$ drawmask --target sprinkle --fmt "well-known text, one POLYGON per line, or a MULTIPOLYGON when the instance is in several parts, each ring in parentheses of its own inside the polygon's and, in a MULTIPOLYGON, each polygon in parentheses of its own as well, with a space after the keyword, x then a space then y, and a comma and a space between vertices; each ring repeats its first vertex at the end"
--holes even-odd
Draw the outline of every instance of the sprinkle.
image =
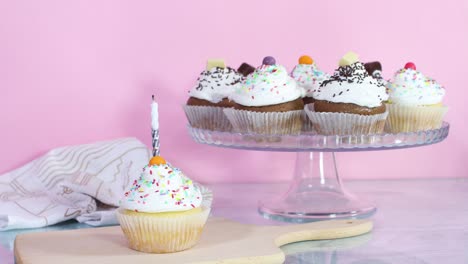
POLYGON ((192 204, 190 205, 194 208, 196 207, 192 204))

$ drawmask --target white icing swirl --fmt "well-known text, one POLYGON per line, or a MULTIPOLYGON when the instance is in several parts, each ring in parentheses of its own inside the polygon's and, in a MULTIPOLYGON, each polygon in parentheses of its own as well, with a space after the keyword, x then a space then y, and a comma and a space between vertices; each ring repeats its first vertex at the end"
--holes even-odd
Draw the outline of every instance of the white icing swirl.
POLYGON ((202 200, 202 196, 198 187, 194 185, 192 181, 183 174, 181 170, 173 167, 169 164, 163 164, 159 165, 145 166, 139 178, 132 183, 129 190, 125 192, 124 197, 121 201, 121 207, 128 210, 133 210, 137 212, 155 213, 162 212, 169 212, 184 211, 200 207, 202 200))
POLYGON ((320 86, 322 82, 330 77, 329 74, 322 71, 317 67, 315 63, 311 64, 299 64, 295 67, 291 73, 291 75, 296 81, 298 86, 302 88, 305 97, 314 97, 314 93, 316 93, 320 86))
POLYGON ((226 98, 239 86, 243 76, 235 70, 229 67, 223 68, 215 67, 208 71, 203 71, 200 75, 195 86, 189 92, 189 96, 209 101, 213 103, 217 103, 226 98))
POLYGON ((429 105, 441 103, 445 94, 445 89, 434 80, 425 76, 421 72, 411 69, 401 69, 395 73, 393 82, 389 82, 387 85, 389 92, 389 99, 392 103, 411 106, 424 105, 429 105))
POLYGON ((369 75, 361 62, 357 62, 350 65, 339 67, 331 77, 323 82, 318 92, 314 95, 316 100, 324 100, 336 103, 350 103, 371 108, 381 106, 383 101, 387 100, 388 98, 385 87, 379 82, 369 75))
POLYGON ((284 67, 279 65, 262 65, 256 69, 253 73, 249 74, 241 84, 229 98, 239 104, 245 106, 262 106, 279 104, 293 101, 301 97, 303 93, 302 89, 298 88, 295 80, 288 75, 288 73, 284 67))

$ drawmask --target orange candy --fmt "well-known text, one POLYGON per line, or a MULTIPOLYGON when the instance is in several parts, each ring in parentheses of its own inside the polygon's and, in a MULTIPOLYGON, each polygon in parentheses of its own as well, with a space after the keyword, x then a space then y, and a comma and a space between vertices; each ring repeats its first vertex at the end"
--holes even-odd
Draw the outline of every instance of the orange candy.
POLYGON ((166 164, 166 163, 165 159, 160 156, 156 156, 152 157, 149 163, 150 166, 155 165, 157 165, 166 164))
POLYGON ((313 60, 310 56, 304 55, 300 57, 299 60, 299 64, 306 64, 310 65, 313 64, 313 60))

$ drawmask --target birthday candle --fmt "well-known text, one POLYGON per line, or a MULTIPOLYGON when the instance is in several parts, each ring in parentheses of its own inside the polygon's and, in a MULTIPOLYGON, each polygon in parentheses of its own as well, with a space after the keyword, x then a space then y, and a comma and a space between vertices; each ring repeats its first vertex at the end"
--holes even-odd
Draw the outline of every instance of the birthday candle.
POLYGON ((151 113, 151 120, 152 138, 153 156, 159 156, 160 154, 159 130, 159 122, 158 105, 156 101, 154 99, 154 95, 152 96, 151 113))

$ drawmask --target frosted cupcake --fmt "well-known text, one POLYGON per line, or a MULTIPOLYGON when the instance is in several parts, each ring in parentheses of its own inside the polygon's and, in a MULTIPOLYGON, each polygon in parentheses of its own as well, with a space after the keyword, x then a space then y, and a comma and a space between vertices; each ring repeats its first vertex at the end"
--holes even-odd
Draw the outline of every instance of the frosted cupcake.
POLYGON ((247 76, 240 86, 230 97, 235 103, 234 108, 224 109, 224 112, 232 124, 235 131, 263 134, 290 134, 299 133, 302 126, 301 115, 303 107, 302 94, 302 90, 298 88, 294 79, 290 77, 286 69, 282 66, 276 64, 274 57, 265 57, 261 66, 252 73, 247 76))
POLYGON ((387 86, 389 91, 389 103, 386 105, 389 110, 389 116, 387 120, 387 129, 391 132, 395 133, 400 132, 412 132, 422 130, 427 130, 440 128, 445 114, 448 110, 447 106, 443 106, 442 101, 445 95, 445 89, 433 79, 425 76, 420 72, 416 70, 414 63, 407 63, 404 68, 397 71, 394 76, 393 81, 389 82, 387 86))
POLYGON ((227 98, 239 85, 244 76, 231 67, 226 67, 224 61, 220 60, 209 60, 205 71, 200 74, 194 87, 189 92, 190 96, 184 108, 184 110, 191 126, 199 128, 211 130, 230 131, 232 126, 223 113, 223 108, 233 107, 234 104, 227 98))
POLYGON ((211 201, 202 192, 200 187, 196 185, 178 169, 169 164, 160 155, 151 159, 149 165, 145 166, 139 178, 132 183, 121 202, 121 206, 117 213, 118 220, 131 248, 135 250, 150 253, 167 253, 185 250, 194 246, 199 239, 210 212, 211 201))
POLYGON ((299 64, 295 66, 295 67, 291 73, 291 77, 296 81, 298 86, 303 89, 303 100, 304 104, 314 103, 315 99, 314 98, 314 94, 318 91, 323 81, 329 78, 329 75, 318 68, 313 60, 310 56, 304 55, 299 58, 299 64))
POLYGON ((305 107, 306 112, 313 124, 316 131, 321 134, 332 135, 336 134, 341 135, 348 135, 371 134, 384 132, 383 131, 387 114, 386 107, 383 101, 387 100, 388 96, 383 85, 368 74, 363 63, 359 62, 358 56, 355 53, 349 52, 340 60, 339 67, 331 77, 323 82, 315 95, 316 100, 314 104, 310 104, 305 107))

